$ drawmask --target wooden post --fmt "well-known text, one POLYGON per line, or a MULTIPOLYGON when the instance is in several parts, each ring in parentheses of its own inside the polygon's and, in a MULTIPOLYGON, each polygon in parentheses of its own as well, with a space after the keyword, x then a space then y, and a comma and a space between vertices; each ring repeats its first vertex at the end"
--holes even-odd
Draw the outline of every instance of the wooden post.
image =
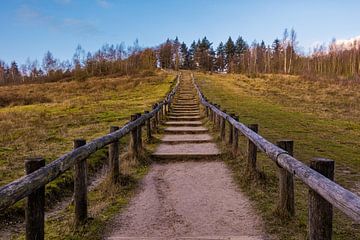
MULTIPOLYGON (((250 140, 248 140, 247 151, 247 167, 250 174, 251 175, 255 174, 257 170, 256 169, 257 152, 257 148, 255 144, 250 140)), ((258 131, 258 125, 256 124, 250 124, 248 127, 252 130, 257 133, 258 131)))
POLYGON ((163 105, 162 107, 161 102, 159 102, 160 107, 161 106, 158 112, 159 118, 159 122, 162 122, 163 118, 163 115, 162 112, 163 114, 162 109, 163 105))
MULTIPOLYGON (((133 160, 137 160, 138 158, 138 141, 137 143, 138 137, 138 128, 133 128, 135 129, 131 130, 130 138, 130 142, 129 144, 130 148, 130 152, 132 156, 133 160)), ((133 121, 137 119, 138 115, 134 114, 135 115, 131 115, 131 121, 133 121)))
MULTIPOLYGON (((220 129, 221 127, 221 117, 222 119, 221 115, 217 115, 217 121, 216 119, 217 123, 217 128, 220 129)), ((217 106, 219 110, 221 110, 221 106, 219 105, 217 106)))
MULTIPOLYGON (((156 112, 152 120, 153 124, 153 129, 155 133, 157 130, 157 115, 156 112)), ((157 104, 153 105, 153 110, 156 109, 157 105, 155 105, 157 104)))
MULTIPOLYGON (((233 130, 234 128, 230 122, 229 123, 229 130, 228 143, 230 146, 233 142, 233 130)), ((234 114, 228 114, 232 117, 234 117, 234 114)))
MULTIPOLYGON (((141 152, 143 147, 142 140, 142 125, 139 125, 137 128, 137 140, 138 146, 137 144, 138 150, 139 154, 141 152)), ((141 113, 138 113, 136 114, 138 119, 139 118, 141 117, 141 113)))
MULTIPOLYGON (((45 200, 45 186, 43 186, 33 192, 27 197, 26 202, 25 212, 26 226, 26 231, 25 236, 26 240, 44 240, 44 222, 45 200)), ((25 166, 26 174, 29 174, 45 166, 45 160, 42 158, 30 158, 25 161, 25 166)))
MULTIPOLYGON (((232 126, 229 127, 232 127, 233 131, 233 143, 232 148, 233 156, 236 156, 238 152, 239 144, 239 130, 232 126)), ((234 119, 237 121, 239 121, 239 116, 234 116, 234 119)))
MULTIPOLYGON (((330 240, 332 237, 332 229, 333 209, 332 205, 323 198, 313 190, 309 189, 309 224, 308 222, 309 230, 309 240, 330 240)), ((310 163, 310 168, 312 168, 331 180, 335 179, 334 178, 334 161, 329 159, 319 158, 313 158, 310 163)))
MULTIPOLYGON (((217 116, 216 112, 213 112, 213 120, 214 128, 218 127, 217 126, 217 116)), ((217 104, 215 104, 214 105, 217 109, 217 104)))
MULTIPOLYGON (((150 118, 146 120, 146 128, 147 132, 146 130, 147 134, 147 141, 151 141, 152 137, 151 131, 151 127, 150 118)), ((147 114, 150 112, 148 111, 144 111, 145 114, 147 114)))
MULTIPOLYGON (((110 144, 109 145, 109 159, 110 179, 112 180, 110 180, 112 184, 117 184, 119 179, 120 174, 119 167, 119 140, 118 140, 110 144)), ((111 126, 110 129, 110 133, 119 130, 119 127, 117 126, 111 126)))
MULTIPOLYGON (((75 226, 79 226, 87 220, 87 163, 86 159, 85 159, 81 161, 77 161, 75 165, 74 188, 74 193, 75 213, 75 226)), ((82 146, 86 144, 86 140, 82 139, 78 139, 74 140, 74 148, 77 148, 82 146)))
MULTIPOLYGON (((280 167, 278 168, 279 182, 279 200, 277 209, 281 216, 287 217, 289 216, 290 217, 294 216, 295 211, 294 194, 294 185, 293 174, 287 171, 286 169, 280 167)), ((293 148, 294 144, 292 140, 282 140, 277 142, 277 146, 281 148, 289 153, 289 155, 293 156, 293 148)))
MULTIPOLYGON (((213 112, 211 108, 209 108, 209 120, 212 121, 213 116, 213 112)), ((211 101, 210 104, 212 104, 211 101)))
MULTIPOLYGON (((220 116, 221 120, 220 118, 221 121, 220 126, 220 136, 222 141, 225 142, 225 132, 226 122, 225 118, 221 117, 220 116)), ((225 113, 226 113, 225 109, 224 112, 225 113)))
POLYGON ((206 106, 206 117, 209 117, 209 108, 210 107, 206 106))

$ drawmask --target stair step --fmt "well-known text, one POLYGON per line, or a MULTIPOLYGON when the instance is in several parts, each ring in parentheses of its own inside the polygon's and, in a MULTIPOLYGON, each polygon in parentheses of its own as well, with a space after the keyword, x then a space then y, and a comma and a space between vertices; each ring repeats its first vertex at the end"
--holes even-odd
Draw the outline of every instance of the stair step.
POLYGON ((169 121, 164 123, 166 124, 164 125, 171 126, 202 126, 202 122, 200 121, 169 121))
POLYGON ((208 134, 180 134, 182 135, 176 134, 169 134, 167 135, 163 135, 165 136, 161 139, 162 143, 172 144, 189 143, 204 143, 213 141, 213 138, 208 134))
POLYGON ((177 116, 179 117, 169 116, 168 120, 169 118, 169 120, 180 121, 193 121, 191 120, 195 121, 203 119, 202 118, 202 117, 198 115, 199 116, 177 116))
POLYGON ((216 158, 221 154, 215 143, 189 143, 173 144, 169 144, 161 143, 152 155, 153 158, 158 159, 182 159, 186 160, 191 159, 202 159, 204 160, 216 158))
POLYGON ((204 127, 200 126, 170 126, 164 129, 165 133, 178 134, 186 134, 207 133, 208 131, 208 129, 204 127))

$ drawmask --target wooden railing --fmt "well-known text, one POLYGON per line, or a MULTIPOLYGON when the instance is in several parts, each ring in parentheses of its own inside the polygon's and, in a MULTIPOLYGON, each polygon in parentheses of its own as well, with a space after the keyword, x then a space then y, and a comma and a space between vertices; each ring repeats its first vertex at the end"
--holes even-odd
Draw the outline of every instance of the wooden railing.
POLYGON ((149 140, 151 137, 152 131, 156 129, 160 121, 169 111, 175 92, 176 94, 180 79, 179 74, 176 78, 176 84, 164 100, 154 105, 152 111, 146 111, 142 114, 131 115, 131 121, 120 128, 113 125, 110 129, 110 133, 94 140, 88 143, 83 139, 76 139, 74 142, 74 150, 65 154, 47 165, 46 166, 43 158, 36 158, 28 159, 25 163, 26 171, 26 175, 0 188, 0 211, 5 209, 22 199, 27 197, 25 209, 26 225, 26 239, 44 239, 44 216, 45 194, 45 185, 52 181, 75 165, 74 179, 75 224, 79 225, 87 219, 87 165, 86 160, 89 156, 105 146, 109 145, 109 172, 112 183, 116 184, 119 176, 119 140, 130 132, 130 150, 133 158, 137 158, 139 151, 142 147, 142 126, 146 126, 147 130, 146 133, 149 140))
POLYGON ((257 174, 256 161, 257 149, 263 152, 272 160, 277 164, 279 171, 279 210, 285 214, 290 216, 294 215, 294 185, 293 177, 295 176, 309 187, 309 218, 308 222, 309 234, 310 239, 331 239, 332 231, 332 217, 333 215, 332 206, 337 208, 357 223, 360 223, 360 197, 354 193, 344 188, 333 181, 334 169, 334 160, 315 158, 311 160, 310 167, 306 165, 292 156, 293 146, 293 141, 279 141, 277 145, 270 142, 257 133, 258 125, 254 124, 247 126, 238 121, 238 116, 230 115, 220 109, 218 105, 209 102, 200 89, 192 74, 193 83, 199 96, 201 104, 204 106, 207 117, 217 125, 220 130, 220 136, 225 141, 225 123, 228 122, 230 128, 228 144, 231 144, 234 151, 238 148, 238 133, 243 134, 248 139, 247 152, 247 171, 251 174, 257 174))

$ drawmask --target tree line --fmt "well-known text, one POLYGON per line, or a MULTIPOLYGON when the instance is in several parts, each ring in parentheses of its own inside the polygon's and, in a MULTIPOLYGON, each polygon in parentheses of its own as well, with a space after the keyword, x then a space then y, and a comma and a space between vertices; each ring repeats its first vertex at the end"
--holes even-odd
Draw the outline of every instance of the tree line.
POLYGON ((323 76, 342 77, 350 79, 358 79, 360 72, 360 41, 340 46, 334 39, 328 46, 322 45, 314 48, 311 54, 306 55, 299 50, 296 33, 294 29, 289 30, 285 29, 281 38, 276 38, 271 44, 267 44, 263 41, 253 41, 250 45, 241 35, 235 40, 230 37, 215 48, 207 37, 194 41, 188 46, 177 38, 167 40, 158 46, 150 48, 141 48, 137 40, 127 49, 124 44, 112 45, 106 44, 93 53, 87 52, 79 45, 76 49, 71 61, 61 61, 55 58, 50 51, 44 54, 41 65, 37 60, 33 61, 28 60, 20 66, 14 61, 8 64, 0 60, 0 85, 40 82, 47 82, 76 79, 81 80, 94 76, 116 75, 116 76, 136 74, 143 71, 153 71, 158 67, 166 69, 187 69, 214 72, 240 73, 247 74, 269 73, 319 75, 323 76))
POLYGON ((105 44, 98 50, 93 53, 87 52, 79 45, 77 47, 73 56, 72 61, 67 60, 61 61, 58 59, 49 51, 45 53, 41 65, 37 60, 31 61, 28 59, 25 64, 19 65, 14 61, 8 65, 3 61, 0 60, 0 85, 49 82, 72 80, 83 80, 89 77, 112 75, 116 76, 137 74, 142 71, 152 71, 156 69, 157 65, 156 51, 152 48, 141 48, 136 40, 133 46, 125 48, 124 44, 114 45, 105 44))

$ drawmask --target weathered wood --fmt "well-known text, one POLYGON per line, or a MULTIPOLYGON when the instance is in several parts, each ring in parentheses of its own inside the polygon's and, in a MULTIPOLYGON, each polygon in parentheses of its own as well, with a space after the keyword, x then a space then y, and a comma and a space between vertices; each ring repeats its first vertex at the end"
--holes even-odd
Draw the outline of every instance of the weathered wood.
MULTIPOLYGON (((86 159, 82 159, 82 160, 76 162, 75 166, 74 177, 74 196, 75 212, 75 216, 74 220, 75 222, 75 226, 79 226, 84 223, 87 219, 87 163, 86 159)), ((74 148, 78 148, 82 146, 86 145, 86 141, 83 139, 78 139, 74 140, 74 148)))
MULTIPOLYGON (((220 127, 220 136, 222 141, 225 142, 225 137, 226 137, 225 135, 226 119, 225 119, 222 117, 220 117, 220 122, 221 120, 220 127)), ((225 113, 227 112, 225 111, 224 111, 225 113)))
MULTIPOLYGON (((130 136, 130 140, 129 144, 130 154, 131 155, 133 160, 137 160, 138 158, 138 127, 140 126, 138 126, 132 130, 130 136)), ((135 121, 138 117, 138 115, 136 114, 132 115, 131 116, 131 121, 135 121)))
MULTIPOLYGON (((309 234, 309 240, 331 240, 332 236, 332 229, 333 209, 332 204, 327 201, 313 190, 309 188, 309 216, 308 220, 309 234)), ((332 160, 321 158, 315 158, 310 161, 310 167, 331 180, 335 179, 334 178, 334 161, 332 160)))
MULTIPOLYGON (((151 125, 151 121, 152 120, 148 119, 146 121, 146 129, 147 137, 147 141, 151 141, 152 139, 151 125)), ((144 111, 144 114, 148 114, 150 112, 148 111, 144 111)))
MULTIPOLYGON (((230 122, 229 124, 229 130, 228 139, 228 143, 229 145, 233 144, 233 137, 234 139, 233 134, 234 128, 232 124, 230 122)), ((230 114, 230 115, 233 119, 234 115, 234 114, 230 114)))
POLYGON ((344 213, 356 222, 360 223, 360 197, 354 193, 344 188, 338 184, 332 181, 310 168, 300 161, 289 155, 283 150, 256 133, 252 131, 244 124, 236 121, 227 114, 222 113, 212 105, 204 100, 201 96, 199 87, 195 84, 200 100, 203 105, 208 106, 210 110, 217 112, 224 117, 227 117, 228 121, 236 128, 247 138, 251 140, 254 144, 272 160, 288 171, 293 173, 297 177, 304 183, 320 195, 334 206, 344 213))
MULTIPOLYGON (((119 141, 117 140, 110 144, 109 145, 109 161, 110 179, 111 183, 115 185, 116 184, 118 183, 120 175, 119 162, 119 141)), ((110 133, 114 132, 120 129, 116 126, 111 126, 110 129, 110 133)))
MULTIPOLYGON (((218 127, 217 126, 217 122, 218 118, 217 115, 218 115, 214 110, 213 116, 213 120, 214 128, 218 127)), ((214 104, 214 105, 218 110, 217 105, 217 104, 214 104)))
MULTIPOLYGON (((221 115, 216 115, 216 128, 219 129, 221 128, 221 119, 222 119, 221 115)), ((220 111, 221 107, 220 104, 219 106, 218 104, 217 106, 220 111)))
MULTIPOLYGON (((238 152, 239 146, 239 133, 238 129, 234 128, 231 124, 230 127, 233 128, 233 139, 232 150, 233 156, 236 156, 238 152)), ((234 116, 234 120, 237 121, 239 121, 239 116, 234 116)))
MULTIPOLYGON (((26 240, 44 240, 44 223, 45 201, 45 185, 36 190, 27 197, 25 209, 25 219, 26 231, 25 236, 26 240)), ((25 161, 26 174, 29 174, 45 166, 45 160, 42 158, 30 158, 25 161)))
POLYGON ((209 117, 209 107, 207 106, 205 107, 206 111, 205 109, 206 113, 206 117, 209 117))
MULTIPOLYGON (((139 154, 140 154, 143 148, 142 133, 142 125, 141 125, 137 127, 137 150, 139 154)), ((138 119, 139 118, 141 117, 141 113, 138 113, 136 114, 138 119)))
MULTIPOLYGON (((247 149, 247 167, 250 175, 254 175, 257 171, 256 163, 257 159, 257 148, 255 144, 250 140, 248 140, 247 149)), ((250 124, 249 127, 253 132, 257 133, 258 131, 258 125, 256 124, 250 124)))
MULTIPOLYGON (((279 184, 279 200, 277 208, 278 213, 282 216, 286 217, 290 217, 294 216, 295 212, 294 191, 294 185, 293 174, 289 172, 285 169, 281 167, 278 168, 279 184)), ((277 142, 277 146, 278 146, 288 152, 289 155, 293 156, 293 148, 294 144, 292 140, 282 140, 277 142)))

